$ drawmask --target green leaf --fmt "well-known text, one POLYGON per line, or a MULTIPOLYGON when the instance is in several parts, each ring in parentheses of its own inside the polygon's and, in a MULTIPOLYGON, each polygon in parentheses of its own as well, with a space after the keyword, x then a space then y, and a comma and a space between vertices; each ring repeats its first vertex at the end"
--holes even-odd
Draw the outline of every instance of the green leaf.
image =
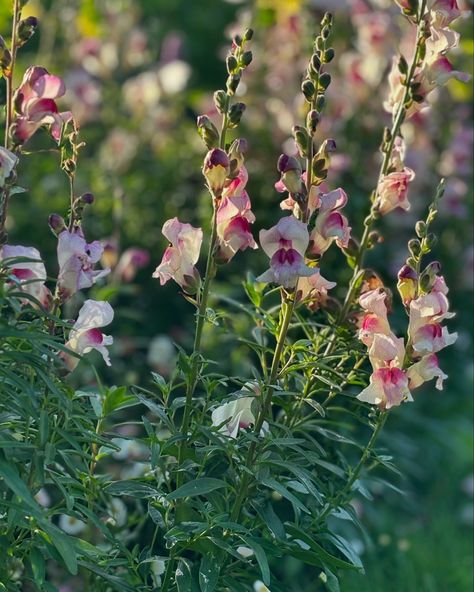
POLYGON ((263 581, 266 586, 270 586, 270 570, 268 560, 264 550, 261 546, 255 539, 248 537, 242 537, 242 539, 246 545, 253 549, 257 561, 259 565, 263 581))
POLYGON ((3 479, 8 487, 23 501, 38 514, 39 512, 39 507, 37 503, 34 499, 26 484, 24 482, 20 477, 15 467, 6 462, 7 461, 0 460, 0 475, 3 479))
POLYGON ((220 566, 215 555, 209 554, 210 555, 205 555, 201 561, 199 571, 199 581, 201 592, 213 592, 217 585, 219 578, 220 566))
POLYGON ((286 539, 286 535, 283 523, 275 512, 272 505, 269 503, 264 506, 253 504, 255 509, 267 526, 272 533, 277 539, 285 541, 286 539))
POLYGON ((159 496, 159 491, 154 487, 138 481, 128 480, 130 481, 117 481, 110 484, 104 489, 111 495, 119 496, 124 495, 136 498, 142 499, 159 496))
POLYGON ((66 567, 72 575, 76 575, 78 572, 78 568, 77 555, 73 545, 70 540, 70 537, 53 525, 42 520, 41 525, 43 529, 48 536, 51 542, 57 550, 63 560, 66 567))
POLYGON ((199 478, 185 484, 166 496, 169 501, 192 496, 202 495, 226 486, 225 482, 219 479, 211 478, 199 478))
POLYGON ((310 510, 293 494, 285 487, 280 483, 271 477, 266 477, 261 479, 260 478, 260 483, 265 486, 277 492, 289 501, 291 502, 294 507, 308 514, 311 514, 310 510))
POLYGON ((325 567, 324 571, 327 578, 327 580, 325 583, 326 589, 327 587, 328 592, 340 592, 339 580, 338 579, 335 574, 330 571, 329 568, 325 567))
POLYGON ((35 583, 41 586, 44 582, 46 569, 44 557, 37 547, 33 547, 29 555, 29 559, 33 576, 35 583))
POLYGON ((191 565, 189 561, 185 559, 181 559, 176 570, 175 575, 176 584, 179 592, 200 592, 192 576, 191 569, 191 565))
POLYGON ((312 474, 293 463, 277 460, 274 461, 270 459, 264 463, 272 464, 286 469, 295 475, 298 479, 305 487, 310 495, 314 497, 318 503, 322 504, 322 497, 321 493, 317 490, 312 480, 312 474))
POLYGON ((113 412, 114 412, 137 404, 137 400, 134 396, 127 394, 127 389, 126 385, 121 387, 112 387, 108 390, 103 402, 102 411, 104 418, 113 412))

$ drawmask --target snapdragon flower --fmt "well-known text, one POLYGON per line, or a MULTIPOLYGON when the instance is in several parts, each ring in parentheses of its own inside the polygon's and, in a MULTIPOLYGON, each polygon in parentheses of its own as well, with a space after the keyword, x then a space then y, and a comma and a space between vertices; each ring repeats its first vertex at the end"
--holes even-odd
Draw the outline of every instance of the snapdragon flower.
POLYGON ((161 262, 153 274, 153 278, 159 278, 161 286, 172 279, 182 287, 185 292, 190 293, 195 293, 198 287, 200 280, 200 276, 198 271, 194 265, 198 262, 203 236, 202 229, 194 227, 187 223, 181 223, 176 217, 165 222, 162 229, 163 235, 170 241, 170 245, 166 248, 161 262))
POLYGON ((4 245, 0 250, 0 261, 16 258, 26 258, 31 261, 7 261, 6 265, 9 269, 10 274, 15 277, 18 282, 21 291, 27 293, 36 299, 43 307, 48 308, 52 299, 51 291, 44 285, 47 278, 46 269, 39 252, 36 248, 10 245, 4 245))
MULTIPOLYGON (((71 329, 68 340, 64 346, 81 356, 95 349, 101 354, 106 364, 111 365, 107 347, 113 343, 113 338, 102 333, 101 328, 111 323, 113 319, 114 312, 110 304, 104 301, 95 301, 90 299, 85 301, 79 312, 78 318, 71 329)), ((68 367, 71 371, 78 365, 78 359, 67 354, 65 360, 68 367)))
POLYGON ((335 241, 338 247, 342 248, 346 248, 349 242, 351 229, 348 224, 347 218, 339 211, 347 204, 347 195, 343 189, 339 188, 326 194, 322 193, 314 197, 315 201, 314 207, 319 207, 319 211, 315 223, 314 229, 311 232, 309 253, 316 255, 322 255, 330 246, 335 241))
POLYGON ((55 101, 65 94, 65 86, 61 78, 50 74, 46 69, 38 66, 32 66, 26 70, 21 84, 15 93, 14 100, 15 109, 19 116, 15 119, 14 135, 19 143, 24 143, 41 127, 45 125, 50 126, 51 136, 58 142, 60 138, 62 128, 72 117, 71 112, 60 112, 55 101))
POLYGON ((72 231, 64 230, 59 233, 58 240, 57 253, 59 265, 58 286, 59 293, 63 299, 68 299, 78 291, 91 286, 101 278, 107 275, 110 271, 109 269, 99 270, 94 270, 94 266, 101 258, 103 251, 103 247, 100 241, 86 242, 83 232, 80 226, 76 226, 72 231))
POLYGON ((276 226, 268 230, 260 230, 260 241, 262 248, 270 258, 270 268, 258 277, 257 281, 266 283, 273 282, 281 285, 286 288, 292 288, 296 286, 299 277, 310 276, 317 272, 305 264, 304 257, 309 241, 309 233, 305 224, 291 215, 280 219, 276 226))

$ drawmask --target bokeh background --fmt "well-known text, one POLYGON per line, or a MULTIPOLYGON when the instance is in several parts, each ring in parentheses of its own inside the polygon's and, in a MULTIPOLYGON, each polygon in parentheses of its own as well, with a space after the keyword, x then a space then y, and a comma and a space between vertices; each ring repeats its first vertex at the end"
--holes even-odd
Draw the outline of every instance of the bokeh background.
MULTIPOLYGON (((40 18, 39 34, 21 51, 19 72, 34 62, 64 77, 68 90, 62 104, 73 111, 86 145, 80 156, 77 183, 78 192, 92 191, 96 199, 85 218, 87 238, 107 240, 106 263, 116 267, 105 285, 95 288, 95 297, 112 301, 115 309, 113 367, 100 373, 107 384, 149 384, 152 369, 166 376, 173 367, 176 352, 173 341, 187 348, 193 329, 192 310, 173 284, 161 288, 151 276, 165 246, 160 227, 171 216, 208 228, 211 209, 200 170, 205 149, 194 128, 197 114, 213 114, 212 92, 225 84, 224 58, 232 35, 250 25, 255 31, 253 46, 254 60, 241 87, 247 107, 241 132, 248 140, 249 191, 257 219, 255 230, 274 224, 279 215, 276 162, 280 152, 292 152, 291 126, 302 121, 303 109, 299 86, 314 34, 324 10, 331 9, 335 18, 333 45, 337 54, 330 68, 333 79, 320 131, 321 137, 334 137, 338 148, 328 180, 329 188, 343 187, 349 195, 348 216, 357 237, 368 208, 368 197, 376 181, 381 133, 389 118, 382 106, 386 93, 385 78, 397 47, 409 47, 411 27, 391 0, 99 0, 30 0, 23 13, 40 18)), ((461 592, 473 590, 472 531, 474 519, 472 345, 473 308, 472 113, 472 85, 452 81, 432 99, 433 106, 403 127, 408 146, 407 162, 418 174, 410 190, 411 212, 390 214, 379 228, 383 239, 368 261, 390 286, 406 256, 415 221, 425 212, 441 176, 448 180, 435 228, 439 239, 435 256, 441 261, 457 315, 450 326, 460 334, 456 345, 442 354, 442 363, 450 377, 444 392, 434 391, 432 383, 418 394, 416 402, 394 411, 382 441, 402 472, 398 492, 381 483, 372 500, 356 500, 358 512, 372 535, 369 540, 354 532, 351 540, 363 554, 368 577, 347 574, 342 581, 342 592, 461 592)), ((59 157, 46 133, 34 136, 19 171, 19 184, 28 190, 14 197, 9 222, 10 243, 39 246, 54 276, 56 237, 48 230, 47 219, 51 212, 66 213, 68 200, 67 178, 58 174, 59 157)), ((218 275, 220 287, 225 295, 242 298, 241 282, 247 272, 261 273, 265 258, 258 252, 240 255, 218 275)), ((235 373, 248 367, 244 350, 225 338, 225 326, 207 338, 207 347, 235 373)), ((455 23, 462 36, 459 50, 452 57, 456 69, 472 73, 474 45, 470 15, 455 23)), ((339 253, 325 255, 323 275, 343 287, 349 273, 339 253)), ((7 33, 10 26, 10 2, 0 3, 0 31, 7 33)), ((74 379, 83 387, 96 379, 90 367, 83 364, 74 379)), ((294 592, 310 590, 316 573, 299 574, 294 592)), ((285 571, 296 576, 300 566, 287 563, 285 571)), ((395 309, 394 314, 402 324, 403 312, 395 309)), ((233 317, 234 327, 246 320, 233 317)))

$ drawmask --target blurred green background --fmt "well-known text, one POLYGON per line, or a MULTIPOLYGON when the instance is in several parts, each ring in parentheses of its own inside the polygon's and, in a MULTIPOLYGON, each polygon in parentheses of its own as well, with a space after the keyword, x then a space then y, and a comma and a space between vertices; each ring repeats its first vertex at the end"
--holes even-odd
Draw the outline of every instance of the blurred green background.
MULTIPOLYGON (((205 192, 200 168, 205 149, 195 131, 196 116, 203 113, 213 116, 212 92, 225 84, 224 59, 232 34, 252 25, 254 60, 242 85, 247 106, 241 133, 248 139, 249 192, 257 219, 255 230, 273 225, 280 214, 279 197, 273 186, 277 179, 276 160, 282 151, 292 151, 291 127, 304 116, 299 87, 314 32, 325 9, 333 10, 336 57, 330 68, 333 79, 320 137, 335 137, 338 149, 328 181, 330 190, 342 185, 349 195, 348 216, 357 237, 378 172, 378 147, 383 127, 390 119, 381 106, 387 89, 384 80, 397 45, 407 48, 409 26, 392 2, 352 0, 323 1, 283 0, 239 1, 209 0, 30 0, 24 11, 40 18, 39 34, 21 51, 17 75, 34 62, 65 78, 68 92, 62 103, 73 111, 86 144, 79 161, 77 192, 92 191, 97 199, 84 220, 88 239, 107 239, 109 262, 115 263, 126 249, 134 246, 148 251, 151 261, 130 280, 117 267, 105 285, 93 289, 96 297, 112 300, 115 309, 113 367, 102 374, 106 383, 148 385, 151 369, 168 374, 176 353, 169 338, 186 347, 192 337, 192 310, 173 284, 161 288, 151 276, 165 246, 160 227, 170 216, 208 228, 211 205, 205 192)), ((447 177, 447 190, 436 226, 439 241, 436 252, 451 291, 458 342, 440 357, 450 378, 443 393, 434 392, 432 383, 417 395, 416 402, 394 411, 382 441, 401 469, 400 493, 383 487, 372 492, 373 500, 356 500, 357 509, 372 535, 370 541, 353 532, 353 542, 363 553, 368 576, 344 575, 342 592, 467 592, 473 588, 473 396, 472 328, 473 324, 472 85, 452 82, 434 98, 432 108, 404 126, 408 146, 407 163, 418 175, 410 191, 412 212, 390 215, 380 228, 383 239, 368 261, 390 286, 406 254, 406 244, 418 216, 426 210, 441 176, 447 177)), ((67 212, 67 179, 58 172, 59 158, 45 132, 31 140, 19 171, 19 182, 28 192, 15 196, 8 222, 11 243, 39 246, 52 276, 56 273, 55 239, 47 227, 48 214, 67 212)), ((219 273, 219 283, 225 292, 242 299, 241 281, 247 271, 260 274, 266 261, 260 252, 241 255, 219 273)), ((472 20, 469 16, 455 24, 462 35, 460 48, 452 57, 456 69, 472 72, 473 51, 472 20)), ((326 279, 339 282, 336 295, 343 294, 348 271, 340 254, 328 252, 321 270, 326 279)), ((243 350, 208 338, 208 347, 235 371, 246 366, 243 350)), ((300 566, 287 563, 284 570, 298 582, 292 592, 311 592, 317 572, 299 573, 300 566)), ((0 4, 0 31, 8 37, 10 9, 7 1, 0 4)), ((74 379, 83 386, 95 378, 85 364, 74 379)), ((404 321, 397 309, 394 317, 404 321)))

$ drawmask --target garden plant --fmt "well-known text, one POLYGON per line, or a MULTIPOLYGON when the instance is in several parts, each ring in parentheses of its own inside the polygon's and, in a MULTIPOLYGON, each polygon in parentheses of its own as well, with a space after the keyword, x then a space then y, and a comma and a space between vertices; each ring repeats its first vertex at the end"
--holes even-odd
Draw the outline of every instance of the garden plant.
MULTIPOLYGON (((192 344, 171 340, 157 355, 157 370, 128 384, 111 384, 103 365, 114 367, 114 304, 120 285, 148 265, 149 253, 137 248, 116 254, 124 212, 116 205, 114 239, 90 240, 88 226, 101 212, 93 193, 79 190, 77 181, 86 144, 74 111, 61 107, 67 84, 46 64, 33 64, 21 71, 19 57, 42 25, 35 16, 23 16, 28 0, 13 0, 11 32, 0 38, 0 69, 5 85, 4 143, 0 155, 0 590, 11 591, 297 592, 304 589, 298 575, 289 576, 281 566, 284 559, 305 567, 310 583, 304 590, 344 591, 344 573, 365 571, 362 559, 347 533, 352 529, 362 538, 370 538, 353 498, 372 500, 373 484, 397 490, 398 458, 378 439, 403 406, 417 406, 419 387, 430 384, 419 397, 435 397, 448 377, 443 368, 444 349, 456 341, 457 333, 449 331, 448 289, 437 254, 436 225, 449 179, 438 178, 427 193, 412 188, 419 171, 406 158, 406 123, 429 115, 430 103, 451 79, 466 83, 470 77, 454 68, 447 55, 460 43, 452 24, 462 15, 456 0, 397 0, 393 3, 407 39, 387 70, 388 88, 375 94, 387 114, 377 158, 365 157, 376 183, 365 196, 362 226, 349 218, 351 194, 333 183, 331 172, 342 139, 325 124, 336 54, 331 41, 339 23, 328 12, 323 15, 294 95, 294 124, 286 153, 266 155, 275 166, 262 174, 273 195, 262 226, 254 212, 247 186, 252 176, 252 143, 240 135, 246 117, 259 112, 260 104, 245 96, 246 79, 259 56, 251 47, 260 31, 247 28, 235 35, 225 57, 226 77, 196 124, 202 158, 199 184, 206 189, 198 206, 193 194, 184 215, 192 215, 194 205, 206 214, 191 219, 178 215, 165 221, 158 203, 153 221, 168 243, 161 258, 154 252, 153 293, 163 290, 191 318, 192 344), (56 250, 56 263, 46 267, 39 244, 17 240, 10 210, 27 191, 22 184, 22 167, 52 156, 57 169, 47 175, 62 177, 66 188, 62 210, 49 212, 49 242, 56 250), (396 233, 384 239, 383 222, 416 202, 417 215, 408 243, 396 233), (393 273, 381 257, 378 266, 365 262, 384 243, 404 260, 393 273), (233 363, 231 349, 243 352, 243 360, 233 363), (174 362, 168 368, 169 345, 174 362)), ((165 316, 178 309, 164 305, 153 313, 165 316)))

